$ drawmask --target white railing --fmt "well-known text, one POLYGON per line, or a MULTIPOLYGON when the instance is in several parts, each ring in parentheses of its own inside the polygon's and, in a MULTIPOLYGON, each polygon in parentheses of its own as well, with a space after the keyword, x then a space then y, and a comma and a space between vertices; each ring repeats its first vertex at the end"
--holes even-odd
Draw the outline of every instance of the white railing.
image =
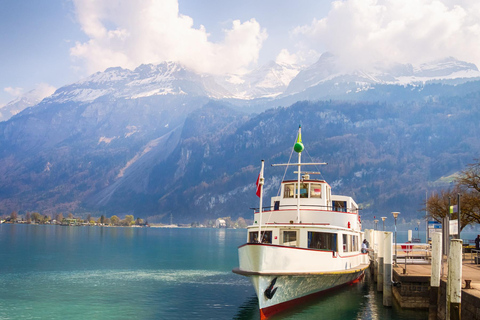
POLYGON ((420 261, 424 263, 430 261, 431 257, 431 248, 430 244, 422 243, 397 243, 396 246, 393 243, 392 250, 393 254, 397 253, 397 263, 399 259, 405 262, 405 259, 409 263, 420 262, 420 261))

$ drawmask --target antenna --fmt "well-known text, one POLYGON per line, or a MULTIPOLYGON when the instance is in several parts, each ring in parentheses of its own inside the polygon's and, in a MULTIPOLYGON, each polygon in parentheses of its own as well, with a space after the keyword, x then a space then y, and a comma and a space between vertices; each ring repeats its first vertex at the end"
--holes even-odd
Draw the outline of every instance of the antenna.
POLYGON ((329 163, 323 162, 321 163, 296 163, 278 164, 274 164, 270 165, 273 167, 280 166, 296 166, 313 165, 326 165, 329 163))
MULTIPOLYGON (((307 174, 322 174, 319 172, 313 172, 303 171, 300 173, 307 174)), ((298 173, 298 171, 294 171, 294 173, 298 173)))

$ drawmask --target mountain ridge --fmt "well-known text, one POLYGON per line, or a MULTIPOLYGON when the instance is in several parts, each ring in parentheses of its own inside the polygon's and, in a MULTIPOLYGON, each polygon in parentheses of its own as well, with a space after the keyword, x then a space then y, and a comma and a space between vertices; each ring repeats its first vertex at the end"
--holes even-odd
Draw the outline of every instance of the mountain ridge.
MULTIPOLYGON (((412 86, 421 91, 426 84, 435 83, 450 83, 454 85, 472 81, 480 80, 480 73, 476 65, 449 57, 416 66, 409 64, 399 64, 384 66, 380 64, 372 67, 368 70, 356 69, 348 71, 343 67, 335 56, 326 52, 314 64, 304 67, 271 61, 264 65, 244 74, 214 75, 197 73, 175 62, 165 62, 158 64, 143 64, 132 70, 115 67, 109 68, 102 72, 98 72, 80 81, 57 89, 54 94, 45 99, 47 103, 58 103, 71 102, 90 103, 98 99, 136 99, 159 95, 181 95, 202 96, 211 99, 231 102, 248 112, 264 105, 263 109, 277 105, 286 106, 299 100, 308 99, 334 99, 359 100, 364 99, 361 93, 374 88, 379 85, 402 86, 412 86)), ((10 114, 6 106, 0 110, 5 120, 27 107, 35 105, 33 102, 16 106, 10 114)), ((14 105, 13 101, 7 105, 14 105)))

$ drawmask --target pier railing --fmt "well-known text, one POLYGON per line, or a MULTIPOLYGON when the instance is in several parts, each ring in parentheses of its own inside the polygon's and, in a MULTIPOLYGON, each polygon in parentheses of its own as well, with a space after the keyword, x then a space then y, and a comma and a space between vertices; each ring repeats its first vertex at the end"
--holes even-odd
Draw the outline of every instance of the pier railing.
POLYGON ((412 263, 429 263, 431 258, 431 249, 430 244, 422 243, 397 243, 396 248, 394 243, 393 247, 392 252, 397 252, 397 263, 399 259, 403 262, 412 263))

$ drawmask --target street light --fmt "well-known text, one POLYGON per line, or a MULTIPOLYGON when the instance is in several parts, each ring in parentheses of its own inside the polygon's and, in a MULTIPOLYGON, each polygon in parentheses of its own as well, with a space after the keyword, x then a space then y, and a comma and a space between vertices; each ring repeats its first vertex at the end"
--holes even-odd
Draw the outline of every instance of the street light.
POLYGON ((392 214, 395 220, 395 265, 397 265, 397 229, 396 224, 398 216, 401 213, 399 212, 392 212, 392 214))
POLYGON ((375 226, 375 228, 373 229, 377 230, 377 224, 379 220, 377 219, 374 220, 375 226))
POLYGON ((385 231, 385 221, 386 217, 381 217, 381 218, 383 222, 383 231, 385 231))
POLYGON ((418 227, 417 226, 418 234, 418 238, 419 240, 417 241, 420 241, 419 231, 421 222, 419 221, 417 221, 418 227))

